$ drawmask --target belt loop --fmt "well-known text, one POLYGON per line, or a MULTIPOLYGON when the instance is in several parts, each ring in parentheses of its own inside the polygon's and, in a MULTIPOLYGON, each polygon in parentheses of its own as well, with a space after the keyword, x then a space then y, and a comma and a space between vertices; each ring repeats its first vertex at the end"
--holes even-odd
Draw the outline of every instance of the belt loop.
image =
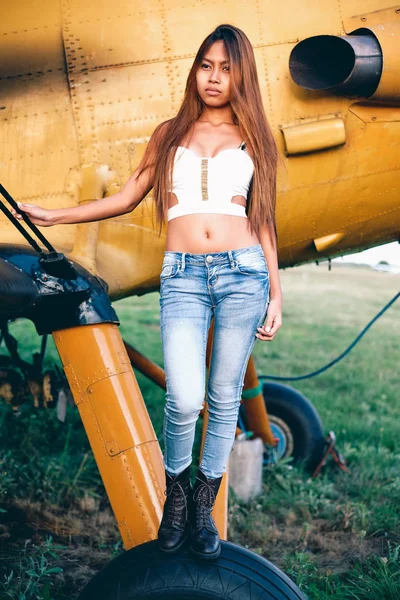
POLYGON ((185 269, 185 258, 186 252, 184 252, 182 253, 182 257, 181 270, 184 271, 185 269))
POLYGON ((231 268, 234 268, 235 265, 233 255, 232 250, 228 250, 228 254, 230 262, 231 268))

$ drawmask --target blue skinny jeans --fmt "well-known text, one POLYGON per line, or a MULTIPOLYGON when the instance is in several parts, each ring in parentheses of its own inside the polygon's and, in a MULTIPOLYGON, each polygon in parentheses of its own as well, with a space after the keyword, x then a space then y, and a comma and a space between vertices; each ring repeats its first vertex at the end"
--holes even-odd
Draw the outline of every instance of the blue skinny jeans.
POLYGON ((170 251, 165 251, 160 278, 160 325, 166 382, 166 397, 163 428, 164 450, 164 468, 172 475, 177 475, 191 464, 196 422, 205 399, 208 403, 208 424, 200 468, 206 476, 211 478, 220 477, 225 471, 235 436, 238 414, 246 369, 256 338, 257 328, 263 324, 267 314, 270 286, 268 269, 261 244, 227 251, 204 254, 170 251), (209 327, 214 316, 214 334, 206 395, 206 351, 209 327))

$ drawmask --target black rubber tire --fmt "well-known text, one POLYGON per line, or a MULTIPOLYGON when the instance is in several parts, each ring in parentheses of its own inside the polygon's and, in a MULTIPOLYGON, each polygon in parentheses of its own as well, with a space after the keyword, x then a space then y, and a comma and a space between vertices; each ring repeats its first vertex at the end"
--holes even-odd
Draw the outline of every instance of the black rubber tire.
POLYGON ((293 449, 291 453, 293 464, 302 464, 307 472, 312 472, 320 461, 322 457, 325 443, 325 437, 322 422, 315 408, 309 400, 296 389, 287 385, 264 381, 263 386, 263 394, 268 414, 277 417, 283 421, 289 429, 293 440, 293 449))
POLYGON ((131 549, 118 556, 93 578, 81 593, 78 600, 245 600, 307 600, 307 598, 287 576, 270 562, 238 545, 228 542, 222 542, 222 551, 220 557, 214 561, 197 560, 190 555, 187 545, 176 554, 171 556, 160 552, 156 539, 131 549))

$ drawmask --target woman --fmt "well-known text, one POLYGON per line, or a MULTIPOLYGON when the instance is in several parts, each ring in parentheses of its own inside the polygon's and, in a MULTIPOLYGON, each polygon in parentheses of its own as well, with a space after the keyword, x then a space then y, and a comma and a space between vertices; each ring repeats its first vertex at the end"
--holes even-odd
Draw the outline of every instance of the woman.
POLYGON ((157 222, 161 225, 168 217, 168 233, 160 280, 161 333, 167 389, 164 416, 164 463, 166 475, 166 500, 158 537, 160 548, 167 553, 177 552, 190 534, 192 552, 198 557, 212 559, 220 555, 220 540, 211 513, 233 444, 246 367, 256 338, 271 342, 282 323, 282 300, 276 251, 275 194, 277 162, 277 148, 263 110, 253 49, 246 35, 239 29, 230 25, 220 25, 201 44, 188 77, 183 102, 176 117, 160 124, 152 135, 141 163, 120 192, 110 197, 77 207, 50 211, 28 204, 19 204, 35 224, 43 226, 94 221, 129 213, 154 188, 157 222), (196 421, 205 397, 206 351, 208 331, 212 316, 214 320, 214 337, 207 392, 209 418, 202 458, 193 490, 190 483, 190 469, 196 421))

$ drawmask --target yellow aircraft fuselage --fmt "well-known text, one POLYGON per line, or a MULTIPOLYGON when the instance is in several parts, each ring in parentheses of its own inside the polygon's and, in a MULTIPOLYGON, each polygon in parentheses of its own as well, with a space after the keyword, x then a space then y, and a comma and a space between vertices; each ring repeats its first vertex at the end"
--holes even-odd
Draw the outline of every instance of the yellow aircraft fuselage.
MULTIPOLYGON (((257 2, 252 9, 239 0, 221 4, 209 1, 197 7, 176 2, 102 2, 65 0, 61 3, 43 2, 43 6, 21 1, 9 6, 3 16, 0 59, 1 94, 0 111, 0 138, 2 142, 0 181, 16 199, 50 208, 71 206, 116 192, 132 173, 156 124, 177 114, 183 93, 186 77, 199 44, 216 25, 227 21, 243 29, 253 44, 266 114, 276 137, 284 163, 278 174, 277 222, 279 237, 279 266, 285 267, 316 259, 340 255, 398 239, 400 227, 399 178, 400 87, 399 80, 399 10, 383 0, 369 0, 361 4, 355 0, 314 3, 292 0, 282 3, 257 2), (288 63, 292 49, 301 41, 319 35, 343 37, 360 28, 378 39, 384 58, 378 89, 370 98, 340 96, 330 90, 309 90, 294 83, 288 63)), ((150 194, 131 214, 94 224, 59 226, 45 230, 54 247, 67 253, 108 282, 110 298, 114 299, 158 289, 166 229, 160 239, 152 228, 153 201, 150 194)), ((12 225, 0 214, 0 238, 3 243, 26 243, 12 225)), ((334 54, 326 69, 334 69, 334 54)))

